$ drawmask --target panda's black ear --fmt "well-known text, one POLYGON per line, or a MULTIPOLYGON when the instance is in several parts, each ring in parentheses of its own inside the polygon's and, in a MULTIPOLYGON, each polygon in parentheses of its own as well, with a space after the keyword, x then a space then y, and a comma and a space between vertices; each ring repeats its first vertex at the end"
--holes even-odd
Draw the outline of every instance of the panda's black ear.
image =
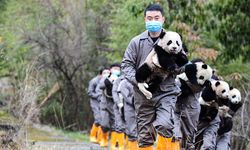
POLYGON ((234 89, 232 88, 234 87, 230 87, 230 90, 234 89))
POLYGON ((164 31, 162 31, 159 37, 161 39, 165 36, 166 32, 164 31))
POLYGON ((215 84, 216 87, 220 85, 220 82, 218 80, 215 84))
POLYGON ((203 69, 207 69, 207 65, 205 64, 203 64, 202 67, 203 69))

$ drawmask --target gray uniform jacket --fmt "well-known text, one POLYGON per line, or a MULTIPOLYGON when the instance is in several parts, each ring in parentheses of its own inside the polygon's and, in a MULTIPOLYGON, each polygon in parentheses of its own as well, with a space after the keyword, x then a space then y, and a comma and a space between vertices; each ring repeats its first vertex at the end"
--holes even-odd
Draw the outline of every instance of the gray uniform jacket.
POLYGON ((217 136, 216 150, 230 150, 231 148, 230 141, 231 135, 231 131, 227 132, 219 136, 217 136))
POLYGON ((129 141, 133 141, 137 140, 137 131, 136 116, 134 104, 133 99, 134 99, 133 92, 133 85, 127 80, 125 79, 121 81, 119 87, 121 90, 121 94, 123 95, 124 101, 124 112, 125 123, 126 131, 125 131, 129 141))
POLYGON ((98 124, 99 126, 100 122, 100 115, 99 98, 101 95, 101 94, 100 90, 97 89, 98 85, 101 78, 100 76, 95 76, 97 77, 92 78, 89 83, 88 90, 88 92, 87 92, 90 98, 90 105, 92 109, 94 118, 94 123, 98 124))
POLYGON ((132 106, 134 105, 133 98, 133 86, 126 78, 124 81, 123 79, 120 83, 119 87, 120 91, 124 98, 124 103, 126 103, 132 106))
POLYGON ((216 148, 216 142, 217 134, 219 127, 220 123, 220 119, 219 114, 217 114, 216 118, 210 122, 199 122, 198 126, 198 130, 196 134, 196 142, 200 148, 200 150, 215 150, 216 148), (199 143, 202 142, 202 145, 199 146, 199 143))
POLYGON ((124 113, 119 112, 118 104, 122 102, 122 100, 120 100, 120 98, 118 94, 118 92, 121 92, 117 90, 119 89, 118 88, 120 83, 124 78, 125 77, 121 76, 115 80, 113 84, 112 93, 113 98, 114 102, 114 107, 113 105, 114 110, 115 122, 115 128, 116 132, 125 132, 125 123, 123 117, 124 113))
MULTIPOLYGON (((175 137, 180 138, 182 138, 182 147, 186 150, 194 150, 195 148, 195 134, 197 130, 197 126, 199 121, 200 107, 200 105, 198 101, 202 88, 201 86, 193 85, 188 81, 186 81, 187 85, 189 86, 192 91, 188 96, 183 97, 179 97, 177 98, 175 114, 176 119, 175 122, 175 137)), ((177 83, 180 87, 181 86, 178 79, 176 79, 177 83)))
POLYGON ((121 102, 119 97, 118 92, 121 92, 117 90, 119 89, 118 88, 120 83, 124 78, 124 76, 121 76, 115 80, 113 85, 112 92, 113 99, 116 105, 121 102))
POLYGON ((100 95, 100 93, 98 93, 97 88, 98 85, 100 80, 101 80, 101 77, 99 76, 97 76, 93 78, 89 81, 88 92, 87 92, 91 99, 93 99, 97 100, 100 95))
POLYGON ((105 93, 106 87, 104 82, 105 80, 105 78, 103 78, 99 81, 101 82, 97 85, 99 86, 98 88, 102 91, 102 95, 100 99, 101 99, 100 106, 101 122, 101 126, 104 132, 111 131, 115 130, 115 119, 113 107, 114 106, 114 102, 112 97, 107 96, 106 91, 105 93))

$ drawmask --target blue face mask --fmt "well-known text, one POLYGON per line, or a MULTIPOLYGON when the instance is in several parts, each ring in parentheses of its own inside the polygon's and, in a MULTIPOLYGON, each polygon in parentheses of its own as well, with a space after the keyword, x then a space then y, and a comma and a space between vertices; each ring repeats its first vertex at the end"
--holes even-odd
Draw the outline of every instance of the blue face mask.
POLYGON ((111 72, 113 75, 120 76, 120 73, 122 73, 118 70, 112 70, 111 72))
POLYGON ((160 32, 162 28, 162 24, 163 26, 162 22, 158 21, 146 21, 146 29, 150 32, 160 32))

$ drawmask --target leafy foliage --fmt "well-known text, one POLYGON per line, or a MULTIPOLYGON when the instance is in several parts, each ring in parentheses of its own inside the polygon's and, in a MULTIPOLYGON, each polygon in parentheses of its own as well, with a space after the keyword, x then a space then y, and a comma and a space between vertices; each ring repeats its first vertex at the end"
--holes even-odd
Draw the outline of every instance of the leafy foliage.
MULTIPOLYGON (((221 44, 225 47, 222 52, 223 52, 220 58, 224 60, 227 62, 238 57, 239 57, 243 56, 243 61, 245 62, 249 60, 244 56, 248 56, 250 55, 250 48, 249 50, 250 44, 250 37, 249 35, 250 31, 250 27, 247 25, 250 21, 249 4, 248 6, 249 2, 248 0, 239 1, 235 0, 227 0, 219 1, 215 0, 210 3, 204 8, 210 8, 212 13, 214 22, 216 22, 214 29, 211 29, 212 33, 214 30, 216 37, 221 44)), ((212 21, 211 19, 208 21, 212 21)))
MULTIPOLYGON (((27 19, 31 19, 33 14, 28 13, 23 11, 24 4, 11 0, 6 7, 6 11, 4 11, 0 16, 5 19, 2 19, 3 23, 0 28, 2 41, 0 44, 1 46, 1 57, 3 57, 3 59, 1 59, 1 66, 2 64, 0 71, 0 76, 14 76, 22 78, 24 78, 24 69, 27 64, 30 59, 27 54, 29 53, 30 47, 30 46, 25 44, 21 39, 22 26, 25 24, 28 26, 32 26, 32 24, 28 24, 27 19), (26 14, 25 17, 26 19, 20 17, 20 14, 26 14)), ((35 8, 32 2, 30 5, 25 7, 31 7, 35 8)))
MULTIPOLYGON (((89 36, 97 28, 92 26, 93 22, 88 23, 87 11, 83 9, 85 3, 81 2, 69 2, 59 3, 59 1, 45 1, 47 2, 29 0, 23 1, 17 1, 13 0, 8 3, 5 12, 1 15, 5 18, 1 28, 3 39, 1 51, 2 56, 1 65, 0 72, 2 76, 10 76, 13 81, 21 81, 25 76, 25 69, 34 56, 39 56, 39 62, 35 67, 39 73, 40 81, 47 83, 48 88, 45 88, 40 97, 35 99, 39 103, 53 84, 58 80, 60 83, 60 94, 53 99, 49 99, 53 102, 44 105, 45 109, 42 110, 41 120, 45 123, 49 122, 60 127, 70 129, 77 129, 88 128, 91 118, 90 113, 89 102, 86 100, 88 97, 85 91, 91 76, 94 76, 100 64, 105 64, 106 59, 101 56, 95 47, 97 42, 96 38, 89 36), (60 120, 64 120, 59 122, 52 121, 57 119, 58 111, 60 112, 60 120), (31 5, 26 5, 27 2, 31 5), (86 31, 89 31, 88 35, 86 31)), ((16 89, 22 89, 21 84, 13 83, 16 89)))
MULTIPOLYGON (((198 1, 192 0, 188 1, 171 0, 167 1, 159 1, 165 10, 165 28, 176 31, 182 34, 184 42, 188 47, 190 54, 190 59, 196 56, 194 53, 197 49, 204 48, 211 48, 218 52, 217 60, 205 60, 217 68, 230 62, 230 64, 235 63, 240 59, 243 62, 240 64, 249 63, 249 59, 248 58, 250 49, 249 46, 250 39, 249 35, 250 26, 248 25, 250 22, 249 17, 248 0, 241 1, 233 0, 228 0, 218 1, 220 0, 198 1)), ((111 41, 110 46, 114 49, 114 53, 108 55, 108 58, 121 60, 122 56, 131 38, 145 30, 143 16, 143 11, 148 4, 153 1, 144 1, 139 3, 135 0, 131 0, 116 6, 120 8, 115 10, 111 26, 111 41), (128 18, 125 22, 123 19, 128 18)), ((228 67, 229 71, 223 67, 222 75, 227 75, 225 74, 239 71, 237 67, 228 67)), ((240 70, 240 72, 245 72, 244 70, 240 70)))

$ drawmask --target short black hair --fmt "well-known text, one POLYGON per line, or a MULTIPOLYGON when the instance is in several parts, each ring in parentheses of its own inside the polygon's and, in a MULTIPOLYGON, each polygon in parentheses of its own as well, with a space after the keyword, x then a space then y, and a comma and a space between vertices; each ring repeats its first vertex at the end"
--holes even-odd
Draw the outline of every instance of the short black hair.
POLYGON ((111 64, 110 68, 115 67, 121 67, 120 63, 115 63, 111 64))
MULTIPOLYGON (((102 68, 102 72, 105 70, 110 70, 110 67, 106 67, 106 66, 102 68)), ((102 73, 101 72, 101 74, 102 74, 102 73)))
POLYGON ((160 11, 163 17, 164 15, 164 11, 162 7, 158 4, 149 4, 144 11, 144 16, 146 16, 146 12, 149 11, 160 11))

